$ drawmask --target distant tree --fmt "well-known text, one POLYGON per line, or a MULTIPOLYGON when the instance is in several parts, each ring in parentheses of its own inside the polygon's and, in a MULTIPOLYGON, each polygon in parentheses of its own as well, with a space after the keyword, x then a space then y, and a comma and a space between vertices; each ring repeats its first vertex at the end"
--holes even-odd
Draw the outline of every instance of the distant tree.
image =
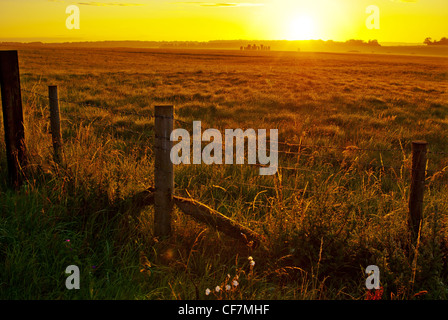
POLYGON ((349 40, 348 41, 347 39, 346 44, 353 45, 363 45, 366 43, 362 40, 351 39, 349 40))
POLYGON ((442 37, 440 41, 435 40, 433 41, 432 42, 430 37, 429 37, 425 39, 424 43, 428 45, 448 45, 448 39, 446 37, 442 37))
POLYGON ((373 46, 380 46, 380 43, 379 45, 378 40, 369 40, 368 43, 368 45, 373 46))
POLYGON ((423 43, 427 45, 432 45, 433 43, 431 40, 433 39, 431 37, 427 37, 424 41, 423 43))
POLYGON ((448 39, 446 37, 442 37, 440 41, 437 43, 440 45, 448 45, 448 39))

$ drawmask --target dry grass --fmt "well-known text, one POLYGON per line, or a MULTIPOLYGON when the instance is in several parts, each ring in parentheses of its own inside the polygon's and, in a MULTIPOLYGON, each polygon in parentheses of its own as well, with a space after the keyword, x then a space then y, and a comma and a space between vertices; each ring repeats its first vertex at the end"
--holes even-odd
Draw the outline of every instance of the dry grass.
MULTIPOLYGON (((63 262, 100 265, 97 278, 90 277, 89 287, 77 295, 55 287, 57 282, 46 284, 46 292, 39 289, 39 276, 21 296, 27 297, 37 290, 40 297, 137 298, 192 299, 217 297, 205 295, 205 289, 227 284, 227 274, 239 276, 239 286, 223 297, 242 299, 362 299, 366 296, 364 271, 368 264, 379 265, 386 298, 411 299, 417 291, 428 290, 427 298, 447 299, 448 207, 446 200, 448 155, 430 153, 424 220, 418 251, 408 242, 406 222, 411 140, 426 139, 432 152, 448 151, 447 62, 445 58, 358 54, 271 52, 253 54, 230 51, 115 49, 49 49, 30 46, 19 51, 26 124, 27 145, 35 168, 26 190, 19 195, 2 192, 6 210, 0 221, 13 225, 7 215, 16 209, 37 213, 52 212, 48 221, 54 239, 61 241, 69 235, 76 238, 78 256, 63 255, 63 262), (348 149, 305 148, 301 155, 281 155, 280 165, 287 167, 298 165, 299 171, 281 170, 275 177, 259 177, 256 169, 246 166, 180 166, 176 168, 176 192, 180 195, 189 195, 264 235, 268 243, 254 251, 219 233, 193 222, 176 210, 173 238, 161 241, 152 239, 152 208, 137 217, 125 210, 127 198, 151 185, 153 180, 153 105, 174 103, 177 119, 190 123, 201 119, 203 127, 279 129, 280 140, 307 145, 335 146, 348 149), (48 85, 58 85, 63 123, 65 167, 52 167, 46 94, 48 85), (252 269, 247 258, 252 255, 257 264, 252 269), (17 198, 23 201, 22 209, 17 209, 17 198), (152 265, 147 271, 138 264, 152 265), (99 250, 109 250, 103 258, 99 250), (130 276, 134 285, 125 284, 130 276), (61 221, 68 224, 58 230, 61 221), (376 149, 398 149, 380 152, 376 149)), ((11 250, 22 243, 12 227, 5 227, 0 235, 7 265, 20 265, 26 258, 11 250)), ((8 266, 4 272, 5 298, 20 294, 12 287, 20 280, 8 266)), ((52 252, 43 251, 35 260, 60 258, 52 252)), ((38 275, 63 272, 50 266, 38 275)))

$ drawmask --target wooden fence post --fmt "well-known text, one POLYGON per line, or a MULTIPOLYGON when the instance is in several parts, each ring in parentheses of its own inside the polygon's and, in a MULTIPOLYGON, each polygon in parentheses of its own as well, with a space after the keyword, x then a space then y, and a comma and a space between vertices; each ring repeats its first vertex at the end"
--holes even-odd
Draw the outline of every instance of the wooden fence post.
POLYGON ((60 112, 58 100, 58 91, 57 86, 49 86, 49 98, 50 116, 50 120, 52 139, 54 151, 54 161, 59 164, 63 163, 62 162, 62 139, 60 121, 60 112))
POLYGON ((155 179, 154 208, 154 233, 156 237, 161 236, 168 236, 171 232, 171 214, 174 202, 173 200, 174 184, 174 167, 170 158, 170 154, 173 144, 170 140, 170 136, 173 129, 174 106, 170 105, 163 105, 159 106, 155 106, 155 171, 154 175, 155 179))
POLYGON ((422 219, 424 190, 425 188, 426 166, 427 141, 412 141, 412 162, 411 183, 409 201, 409 226, 411 233, 413 242, 417 239, 422 219))
POLYGON ((25 141, 22 104, 20 82, 18 55, 17 51, 0 51, 0 82, 1 90, 5 140, 7 156, 8 173, 9 183, 13 188, 17 188, 21 186, 23 179, 23 171, 22 169, 25 165, 25 141))

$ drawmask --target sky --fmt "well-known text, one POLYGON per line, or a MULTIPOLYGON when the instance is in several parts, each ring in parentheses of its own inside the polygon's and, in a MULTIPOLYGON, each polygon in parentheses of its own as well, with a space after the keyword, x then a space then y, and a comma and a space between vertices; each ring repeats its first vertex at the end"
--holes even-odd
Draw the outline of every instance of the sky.
POLYGON ((218 2, 170 0, 120 0, 114 1, 104 0, 0 0, 0 41, 24 41, 59 42, 121 40, 176 41, 198 41, 244 39, 251 40, 303 40, 316 39, 342 41, 353 39, 369 40, 376 39, 380 42, 399 42, 422 43, 427 36, 438 40, 443 37, 448 37, 448 0, 271 0, 234 0, 218 2), (79 10, 79 29, 69 29, 66 22, 74 23, 72 12, 66 13, 66 8, 74 4, 79 10), (377 7, 376 11, 365 11, 371 5, 377 7), (368 27, 365 20, 367 20, 377 28, 368 27))

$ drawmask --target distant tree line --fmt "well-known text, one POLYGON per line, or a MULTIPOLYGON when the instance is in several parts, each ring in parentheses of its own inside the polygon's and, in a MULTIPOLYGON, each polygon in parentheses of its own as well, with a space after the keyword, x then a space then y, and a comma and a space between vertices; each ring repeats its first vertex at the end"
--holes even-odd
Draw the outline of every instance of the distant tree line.
POLYGON ((256 44, 250 45, 252 44, 248 44, 246 47, 242 46, 240 46, 240 50, 244 50, 261 51, 270 51, 270 46, 266 46, 262 44, 261 43, 258 47, 256 44))
POLYGON ((423 43, 427 45, 448 45, 448 39, 446 37, 442 37, 440 41, 439 41, 434 40, 433 42, 431 37, 427 37, 424 41, 423 43))
MULTIPOLYGON (((200 41, 102 41, 53 43, 49 44, 45 43, 30 43, 35 45, 39 45, 87 47, 122 47, 145 48, 181 48, 200 49, 204 48, 211 49, 236 49, 253 51, 290 50, 296 51, 298 47, 303 50, 345 50, 349 47, 356 47, 373 48, 381 46, 377 40, 368 40, 368 41, 352 39, 344 42, 329 40, 296 40, 292 41, 286 40, 243 40, 222 40, 200 41)), ((437 41, 434 43, 431 41, 432 44, 443 44, 437 41)), ((11 44, 17 45, 17 42, 11 42, 11 44)))
POLYGON ((378 42, 378 40, 368 40, 368 42, 366 42, 363 40, 349 39, 351 40, 347 40, 345 43, 349 45, 364 46, 381 46, 378 42))

